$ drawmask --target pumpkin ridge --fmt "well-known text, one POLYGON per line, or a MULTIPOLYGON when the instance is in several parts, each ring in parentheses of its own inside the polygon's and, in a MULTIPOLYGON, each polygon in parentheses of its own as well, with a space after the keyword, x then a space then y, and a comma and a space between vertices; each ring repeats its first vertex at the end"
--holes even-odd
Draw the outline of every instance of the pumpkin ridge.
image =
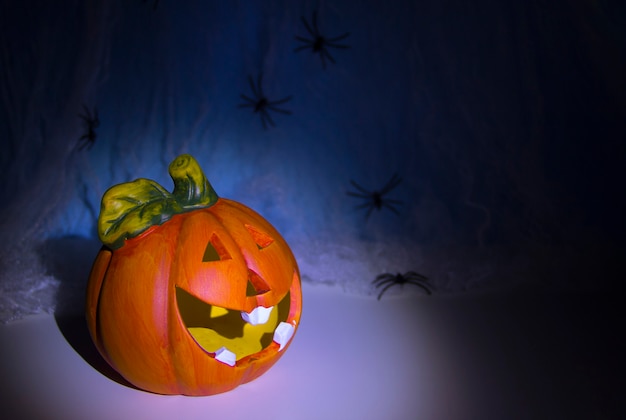
MULTIPOLYGON (((174 259, 171 259, 168 269, 168 287, 167 310, 167 317, 169 325, 177 325, 178 328, 168 327, 168 344, 170 348, 185 351, 191 360, 194 356, 190 354, 193 351, 187 346, 187 341, 183 340, 181 331, 187 332, 186 327, 182 319, 180 314, 176 297, 176 287, 175 266, 178 262, 174 259)), ((198 379, 195 370, 190 370, 185 366, 185 362, 189 362, 186 357, 181 358, 179 354, 176 352, 167 352, 170 366, 174 366, 174 376, 177 380, 176 391, 181 394, 186 394, 189 392, 186 385, 181 384, 197 383, 198 379)), ((176 231, 176 237, 173 242, 175 245, 174 255, 180 255, 181 249, 181 244, 180 235, 183 226, 190 218, 181 215, 182 219, 179 227, 176 231)))

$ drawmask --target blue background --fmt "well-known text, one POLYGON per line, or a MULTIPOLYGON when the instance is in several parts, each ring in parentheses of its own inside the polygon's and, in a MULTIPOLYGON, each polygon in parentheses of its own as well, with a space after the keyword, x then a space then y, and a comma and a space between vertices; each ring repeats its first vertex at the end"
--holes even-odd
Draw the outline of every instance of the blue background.
POLYGON ((378 273, 416 270, 427 275, 441 293, 472 290, 524 281, 575 288, 611 288, 613 271, 624 254, 624 165, 626 132, 626 7, 623 2, 595 1, 449 1, 159 1, 156 7, 149 1, 44 1, 0 2, 0 141, 1 312, 4 320, 53 307, 57 289, 79 290, 98 246, 95 228, 101 196, 108 187, 140 177, 150 178, 172 190, 166 167, 179 153, 192 153, 200 163, 219 195, 243 202, 265 216, 293 246, 305 281, 342 284, 347 291, 372 294, 370 282, 378 273), (360 200, 346 195, 352 179, 369 190, 380 189, 396 172, 404 181, 385 197, 402 201, 397 215, 385 208, 366 217, 360 200), (293 114, 269 113, 277 126, 264 129, 259 114, 239 106, 251 92, 247 78, 261 74, 267 99, 293 98, 280 106, 293 114), (350 49, 328 48, 337 63, 323 62, 311 49, 294 52, 301 44, 294 36, 311 38, 301 19, 311 20, 315 10, 320 34, 331 38, 350 32, 341 42, 350 49), (93 148, 79 150, 81 136, 86 133, 83 106, 98 112, 100 123, 93 148))

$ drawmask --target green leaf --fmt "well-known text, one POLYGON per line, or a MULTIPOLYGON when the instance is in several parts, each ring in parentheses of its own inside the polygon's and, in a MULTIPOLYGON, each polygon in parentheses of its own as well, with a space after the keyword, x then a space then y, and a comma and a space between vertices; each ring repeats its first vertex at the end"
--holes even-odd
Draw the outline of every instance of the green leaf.
POLYGON ((154 225, 159 225, 170 219, 173 215, 183 211, 174 196, 153 180, 141 178, 134 181, 113 186, 106 191, 102 199, 101 210, 98 222, 98 231, 101 241, 106 245, 114 249, 122 246, 127 238, 134 237, 138 235, 154 225))

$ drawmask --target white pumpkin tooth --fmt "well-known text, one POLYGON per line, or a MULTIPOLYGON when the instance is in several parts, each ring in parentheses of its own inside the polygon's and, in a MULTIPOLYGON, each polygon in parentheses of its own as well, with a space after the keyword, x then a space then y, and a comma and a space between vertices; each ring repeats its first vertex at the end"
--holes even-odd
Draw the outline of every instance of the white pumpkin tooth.
POLYGON ((279 351, 283 349, 285 345, 289 342, 293 335, 295 331, 295 327, 293 325, 286 322, 280 322, 276 329, 274 333, 273 339, 276 343, 280 345, 279 351))
POLYGON ((225 347, 222 347, 216 351, 215 354, 215 359, 230 366, 234 366, 236 362, 236 355, 225 347))
POLYGON ((263 306, 258 306, 249 313, 241 311, 241 315, 243 320, 252 325, 261 325, 267 323, 269 319, 273 306, 268 308, 262 307, 263 306))

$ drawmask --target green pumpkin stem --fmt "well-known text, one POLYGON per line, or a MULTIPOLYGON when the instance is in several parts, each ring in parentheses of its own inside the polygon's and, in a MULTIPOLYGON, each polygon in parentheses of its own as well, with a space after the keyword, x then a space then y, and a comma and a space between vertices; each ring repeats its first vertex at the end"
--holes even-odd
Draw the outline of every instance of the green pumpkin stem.
POLYGON ((182 208, 187 209, 201 207, 208 207, 214 204, 218 200, 218 196, 206 177, 196 160, 191 155, 185 154, 176 158, 169 166, 169 173, 174 182, 174 186, 173 195, 182 208))

